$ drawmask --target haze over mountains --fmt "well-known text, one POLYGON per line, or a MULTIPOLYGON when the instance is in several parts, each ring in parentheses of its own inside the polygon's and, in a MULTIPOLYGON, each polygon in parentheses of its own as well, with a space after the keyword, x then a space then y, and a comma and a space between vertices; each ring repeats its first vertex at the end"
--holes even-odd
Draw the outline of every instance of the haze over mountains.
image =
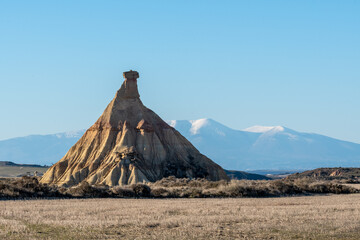
MULTIPOLYGON (((202 153, 226 169, 237 170, 276 169, 312 169, 320 167, 360 167, 360 144, 343 141, 317 134, 300 132, 280 126, 271 127, 255 126, 242 130, 235 130, 211 119, 199 119, 197 120, 175 120, 167 121, 169 125, 175 128, 184 136, 202 153)), ((58 161, 83 134, 85 130, 47 135, 35 135, 5 140, 0 141, 0 161, 11 161, 19 163, 50 165, 58 161)))
POLYGON ((17 163, 28 164, 51 165, 55 163, 62 158, 65 153, 75 144, 84 133, 85 129, 81 130, 54 134, 42 135, 32 135, 24 137, 13 138, 5 140, 0 141, 0 161, 9 161, 17 163))

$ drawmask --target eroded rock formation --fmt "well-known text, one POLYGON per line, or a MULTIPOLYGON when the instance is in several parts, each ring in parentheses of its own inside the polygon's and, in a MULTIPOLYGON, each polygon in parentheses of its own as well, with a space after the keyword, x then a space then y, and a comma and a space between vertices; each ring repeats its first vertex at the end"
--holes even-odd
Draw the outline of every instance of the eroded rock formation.
POLYGON ((41 180, 42 183, 70 186, 86 181, 91 184, 103 184, 111 186, 131 184, 146 181, 156 181, 164 177, 172 176, 194 178, 205 178, 212 180, 229 179, 222 168, 203 155, 186 139, 177 131, 166 123, 156 114, 142 104, 137 87, 137 79, 140 75, 135 71, 124 72, 125 81, 103 113, 93 126, 89 128, 81 138, 67 153, 64 157, 47 171, 41 180))

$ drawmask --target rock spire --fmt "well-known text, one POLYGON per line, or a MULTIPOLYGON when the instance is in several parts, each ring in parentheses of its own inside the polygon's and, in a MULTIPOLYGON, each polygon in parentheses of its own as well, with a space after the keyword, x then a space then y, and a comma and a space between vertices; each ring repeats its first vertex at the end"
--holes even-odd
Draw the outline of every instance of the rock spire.
POLYGON ((228 179, 223 169, 198 151, 194 146, 177 131, 166 123, 156 114, 142 104, 137 86, 138 72, 134 71, 123 72, 125 80, 113 99, 100 117, 85 133, 60 161, 53 165, 44 175, 40 182, 44 183, 71 186, 85 181, 91 184, 102 184, 110 186, 131 184, 139 182, 156 181, 168 176, 195 178, 205 178, 212 180, 228 179))

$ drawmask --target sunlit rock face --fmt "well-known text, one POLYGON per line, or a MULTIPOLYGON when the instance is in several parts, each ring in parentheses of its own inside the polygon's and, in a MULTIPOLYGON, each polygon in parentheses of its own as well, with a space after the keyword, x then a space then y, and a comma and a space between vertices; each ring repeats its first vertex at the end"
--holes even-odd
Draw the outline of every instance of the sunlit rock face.
POLYGON ((131 184, 141 182, 156 181, 164 177, 172 176, 191 178, 205 178, 212 180, 228 179, 223 169, 198 151, 192 144, 177 131, 166 123, 156 114, 142 104, 137 87, 137 79, 140 75, 135 71, 124 72, 125 80, 113 99, 98 120, 85 133, 60 161, 53 165, 45 174, 40 182, 44 183, 68 186, 76 185, 83 181, 93 184, 102 184, 110 186, 131 184))

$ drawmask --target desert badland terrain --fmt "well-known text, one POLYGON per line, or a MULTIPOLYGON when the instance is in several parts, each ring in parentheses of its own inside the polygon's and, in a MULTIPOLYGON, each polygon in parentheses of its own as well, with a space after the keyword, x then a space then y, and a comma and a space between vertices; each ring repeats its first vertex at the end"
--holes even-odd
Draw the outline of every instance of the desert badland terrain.
MULTIPOLYGON (((355 184, 344 185, 349 177, 329 180, 310 177, 276 180, 230 180, 224 169, 202 154, 182 135, 153 112, 142 104, 137 88, 137 71, 124 72, 125 80, 122 86, 99 119, 85 133, 60 161, 49 168, 39 182, 37 177, 9 178, 0 179, 0 198, 5 199, 31 199, 29 200, 0 200, 0 237, 9 239, 220 239, 358 239, 360 227, 360 195, 355 184)), ((353 175, 352 183, 358 181, 357 177, 353 175)), ((336 176, 340 176, 342 172, 336 169, 336 176)))

